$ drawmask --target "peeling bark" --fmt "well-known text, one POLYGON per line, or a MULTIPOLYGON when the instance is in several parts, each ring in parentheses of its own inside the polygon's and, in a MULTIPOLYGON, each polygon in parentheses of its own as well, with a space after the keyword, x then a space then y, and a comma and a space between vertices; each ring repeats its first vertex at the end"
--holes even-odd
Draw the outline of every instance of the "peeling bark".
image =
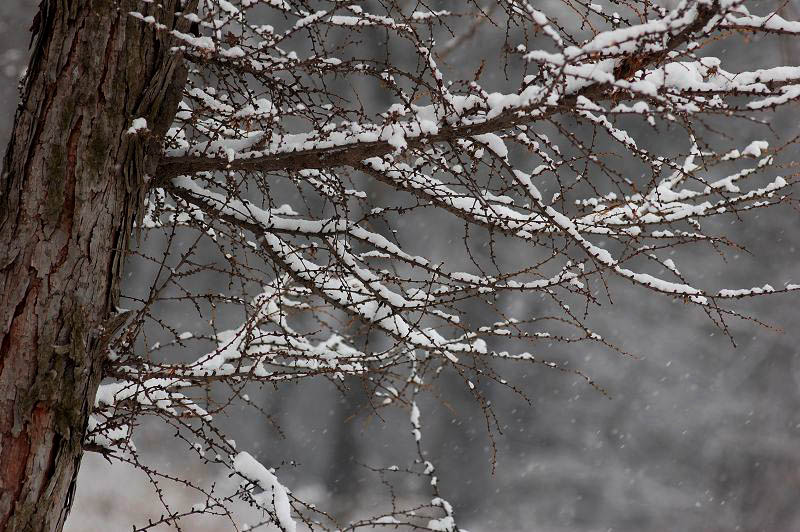
POLYGON ((61 531, 71 504, 87 422, 101 374, 107 328, 118 300, 121 271, 130 234, 146 189, 144 176, 155 171, 164 136, 174 116, 187 73, 180 56, 170 52, 170 28, 186 31, 189 23, 178 15, 179 0, 164 0, 159 4, 127 0, 43 0, 33 28, 35 33, 31 59, 0 179, 0 531, 61 531), (133 10, 152 16, 167 28, 158 29, 128 15, 133 10), (132 119, 147 118, 149 131, 127 134, 132 119))

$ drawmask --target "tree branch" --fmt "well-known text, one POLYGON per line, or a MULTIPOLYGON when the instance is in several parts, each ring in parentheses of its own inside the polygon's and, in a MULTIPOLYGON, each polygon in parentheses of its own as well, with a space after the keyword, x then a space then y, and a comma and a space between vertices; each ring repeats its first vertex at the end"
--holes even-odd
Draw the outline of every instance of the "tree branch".
MULTIPOLYGON (((321 169, 345 166, 359 167, 362 161, 371 157, 381 157, 396 150, 387 140, 354 143, 324 148, 317 148, 238 159, 231 161, 221 157, 195 156, 164 156, 157 168, 156 175, 159 182, 181 175, 189 175, 206 171, 296 171, 304 169, 321 169)), ((496 132, 533 121, 545 119, 564 110, 573 109, 580 96, 595 100, 610 98, 612 86, 605 83, 593 83, 571 94, 563 96, 557 104, 543 109, 540 102, 526 106, 510 108, 487 120, 475 124, 440 125, 436 133, 405 139, 409 148, 418 148, 431 143, 451 142, 476 135, 496 132)), ((613 72, 617 79, 628 79, 641 69, 661 62, 667 57, 669 52, 688 42, 694 34, 703 29, 714 16, 720 13, 720 4, 715 1, 712 5, 699 4, 697 17, 694 21, 669 39, 663 49, 646 53, 633 53, 620 60, 613 72)))

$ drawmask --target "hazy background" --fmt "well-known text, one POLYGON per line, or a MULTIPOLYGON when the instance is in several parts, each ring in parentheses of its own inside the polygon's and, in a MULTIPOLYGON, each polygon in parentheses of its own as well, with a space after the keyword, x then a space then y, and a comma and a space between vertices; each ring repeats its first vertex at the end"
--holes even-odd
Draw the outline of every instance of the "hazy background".
MULTIPOLYGON (((532 407, 504 390, 489 392, 505 434, 498 439, 498 464, 494 474, 482 415, 459 380, 444 378, 448 403, 426 402, 423 411, 427 447, 438 468, 443 493, 453 504, 459 525, 474 531, 701 531, 788 532, 800 530, 800 330, 797 296, 778 296, 755 302, 748 309, 785 331, 767 331, 748 322, 730 322, 737 349, 697 310, 620 284, 615 287, 615 305, 605 305, 589 323, 630 352, 640 355, 638 360, 588 346, 553 346, 545 357, 573 363, 610 391, 608 399, 576 379, 535 367, 516 369, 515 378, 533 401, 532 407)), ((302 467, 281 469, 281 480, 293 490, 346 518, 368 512, 382 494, 379 478, 357 464, 387 465, 387 457, 401 457, 409 451, 405 413, 384 422, 369 414, 358 391, 344 397, 325 381, 264 391, 256 399, 280 422, 282 436, 266 421, 241 423, 233 412, 230 424, 239 443, 270 464, 295 459, 302 467)), ((733 219, 721 220, 729 235, 747 244, 754 255, 729 254, 727 264, 711 252, 681 256, 682 269, 702 272, 711 286, 723 270, 728 287, 800 282, 798 212, 782 207, 748 217, 745 224, 733 219)), ((72 532, 122 530, 160 513, 146 478, 124 466, 111 466, 90 453, 82 465, 76 502, 66 528, 72 532)), ((0 143, 5 146, 17 98, 16 83, 24 63, 35 1, 3 0, 0 7, 0 143)), ((754 39, 726 68, 797 62, 800 52, 781 47, 775 41, 754 39)), ((463 255, 450 252, 451 240, 460 241, 460 223, 420 228, 421 241, 432 260, 463 255)), ((800 133, 796 104, 771 119, 781 137, 800 133)), ((159 450, 170 435, 154 426, 138 433, 137 447, 159 450)), ((165 452, 152 458, 176 472, 202 477, 206 470, 186 470, 180 459, 165 452)), ((458 65, 475 51, 466 49, 451 56, 450 65, 458 65)), ((176 492, 177 506, 196 503, 176 492)), ((137 264, 129 268, 131 283, 137 282, 137 264)), ((763 1, 750 9, 762 13, 770 4, 763 1)), ((751 137, 775 140, 762 130, 751 137)), ((212 530, 195 523, 186 530, 212 530)), ((420 486, 404 486, 410 494, 420 486)))

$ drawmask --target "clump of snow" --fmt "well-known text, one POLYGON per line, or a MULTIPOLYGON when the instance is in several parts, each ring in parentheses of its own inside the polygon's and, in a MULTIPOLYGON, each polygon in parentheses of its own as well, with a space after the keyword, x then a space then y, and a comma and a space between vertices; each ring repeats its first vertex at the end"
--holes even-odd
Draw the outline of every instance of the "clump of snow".
POLYGON ((143 130, 147 130, 148 125, 146 119, 142 117, 139 117, 134 119, 131 126, 127 131, 128 134, 134 135, 143 130))
POLYGON ((291 515, 291 509, 288 496, 288 490, 280 483, 275 475, 260 463, 247 452, 241 452, 236 455, 233 464, 234 470, 264 491, 253 495, 254 499, 262 506, 275 513, 279 525, 287 532, 296 532, 296 524, 291 515))
POLYGON ((748 145, 741 153, 742 156, 760 157, 763 151, 767 150, 769 146, 768 142, 764 141, 754 141, 748 145))

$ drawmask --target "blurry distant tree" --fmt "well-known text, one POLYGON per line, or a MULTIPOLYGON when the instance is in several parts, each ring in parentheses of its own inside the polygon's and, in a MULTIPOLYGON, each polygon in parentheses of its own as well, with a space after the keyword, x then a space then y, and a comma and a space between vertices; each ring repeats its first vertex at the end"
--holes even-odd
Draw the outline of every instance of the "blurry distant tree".
POLYGON ((496 425, 486 384, 514 387, 499 370, 510 363, 537 364, 579 376, 602 392, 584 373, 533 354, 553 342, 614 344, 589 328, 585 319, 610 295, 615 278, 696 307, 725 332, 730 318, 753 319, 736 312, 733 300, 800 289, 800 285, 733 288, 698 284, 699 272, 685 271, 669 254, 686 246, 737 247, 713 220, 791 201, 796 139, 736 141, 735 128, 800 99, 800 67, 761 65, 735 73, 707 50, 724 38, 732 55, 747 34, 768 33, 784 39, 800 34, 800 24, 769 12, 754 16, 740 0, 686 0, 668 9, 650 1, 548 4, 546 13, 523 0, 449 2, 442 11, 413 1, 197 0, 43 0, 34 24, 33 50, 2 174, 0 212, 0 530, 57 530, 63 527, 83 449, 140 466, 153 479, 192 485, 142 463, 131 438, 146 415, 168 422, 188 452, 242 480, 233 494, 194 484, 203 504, 172 510, 142 530, 201 514, 224 516, 237 527, 230 503, 239 498, 263 510, 263 522, 293 532, 300 522, 319 529, 387 526, 451 531, 459 529, 422 446, 419 393, 434 392, 440 372, 457 374, 483 411, 490 434, 496 425), (393 498, 384 513, 346 524, 292 495, 273 472, 224 435, 213 415, 250 400, 244 390, 250 384, 276 386, 308 378, 361 379, 376 411, 394 405, 408 410, 418 457, 409 467, 380 469, 384 477, 405 473, 427 479, 432 493, 410 507, 393 498), (461 256, 448 263, 430 261, 410 219, 431 220, 429 232, 444 215, 463 224, 461 256), (128 297, 132 311, 118 308, 120 279, 131 235, 147 240, 140 257, 156 266, 144 297, 128 297), (487 33, 473 76, 450 78, 447 56, 487 33), (503 303, 511 296, 548 301, 552 313, 518 316, 503 303), (189 330, 163 313, 168 305, 182 306, 203 322, 189 330), (668 153, 651 149, 648 137, 666 134, 676 139, 668 153), (199 277, 219 280, 212 292, 192 288, 199 277), (463 319, 467 308, 480 310, 483 322, 463 319), (358 96, 366 90, 383 94, 367 103, 358 96))

